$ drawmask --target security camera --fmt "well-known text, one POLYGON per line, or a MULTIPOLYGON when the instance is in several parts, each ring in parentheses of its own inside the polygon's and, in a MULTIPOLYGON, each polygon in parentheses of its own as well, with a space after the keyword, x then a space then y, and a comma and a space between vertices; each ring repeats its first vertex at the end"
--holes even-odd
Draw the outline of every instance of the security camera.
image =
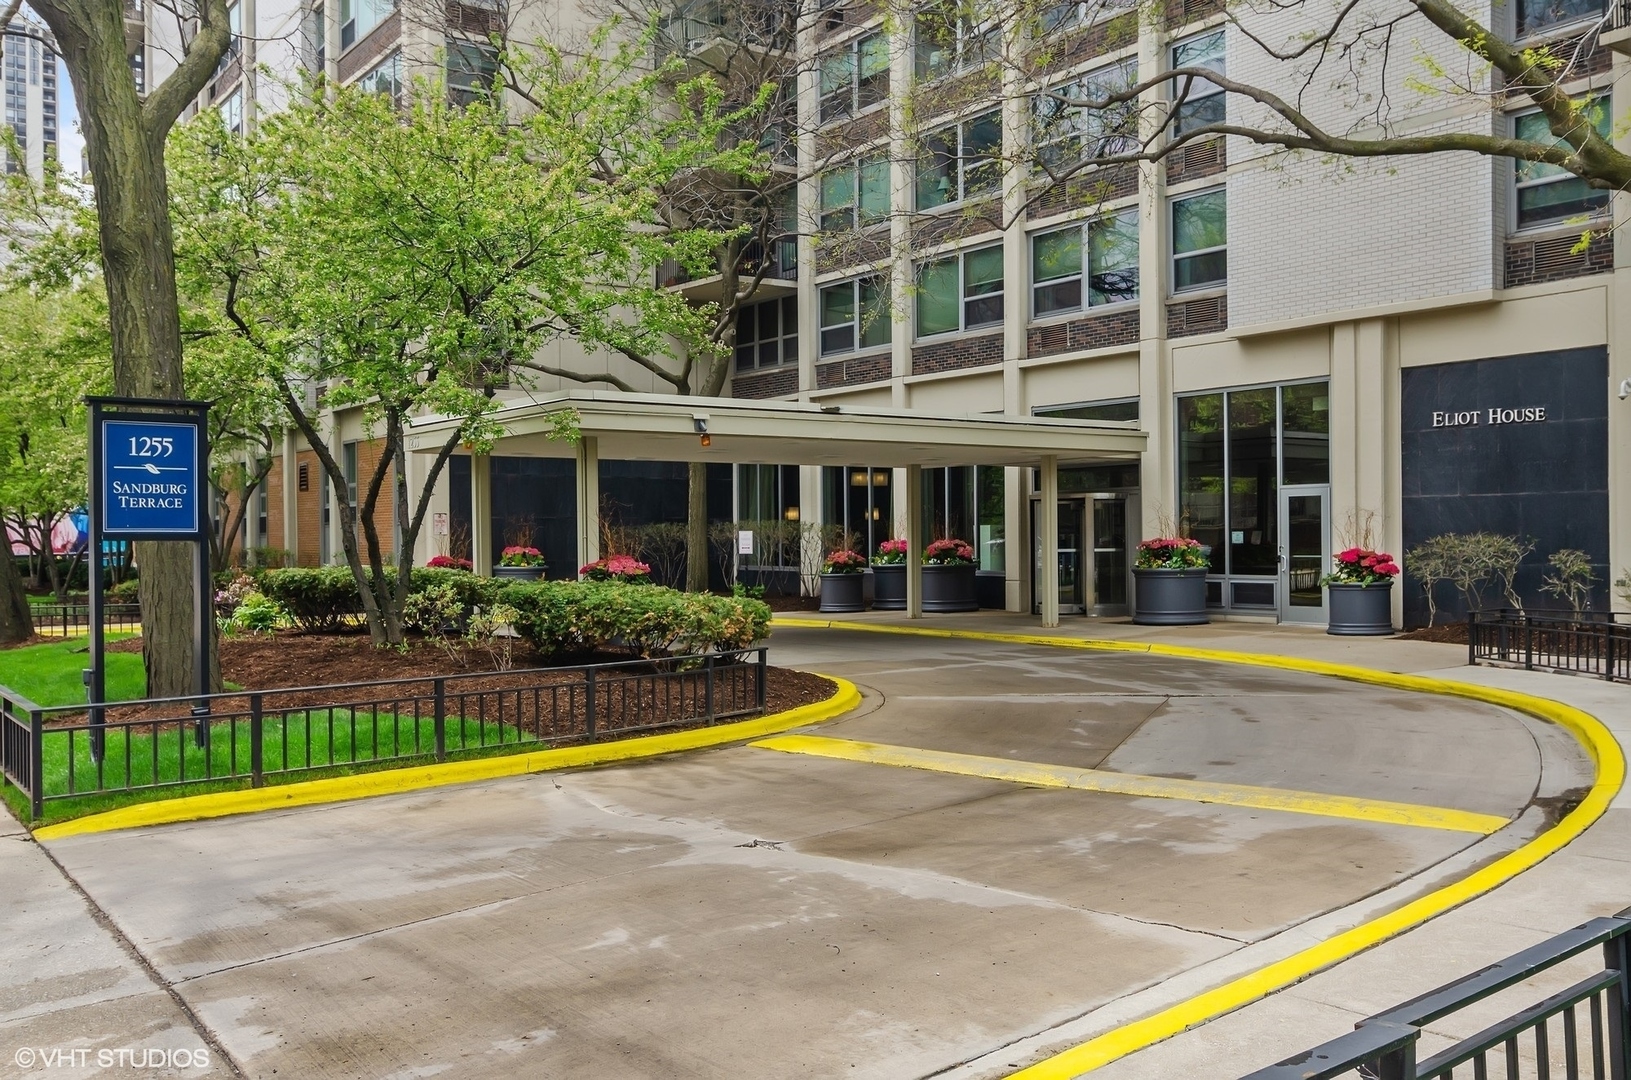
POLYGON ((1631 396, 1631 378, 1627 378, 1622 380, 1619 386, 1618 396, 1622 401, 1631 396))

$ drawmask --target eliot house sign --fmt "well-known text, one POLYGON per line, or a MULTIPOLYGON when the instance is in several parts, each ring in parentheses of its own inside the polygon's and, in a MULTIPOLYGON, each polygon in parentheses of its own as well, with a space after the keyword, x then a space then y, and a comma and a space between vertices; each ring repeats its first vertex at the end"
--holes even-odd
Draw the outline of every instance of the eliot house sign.
POLYGON ((1434 411, 1431 415, 1433 428, 1442 428, 1476 426, 1495 426, 1515 424, 1542 423, 1547 420, 1546 406, 1533 407, 1505 408, 1490 408, 1486 410, 1448 411, 1434 411))

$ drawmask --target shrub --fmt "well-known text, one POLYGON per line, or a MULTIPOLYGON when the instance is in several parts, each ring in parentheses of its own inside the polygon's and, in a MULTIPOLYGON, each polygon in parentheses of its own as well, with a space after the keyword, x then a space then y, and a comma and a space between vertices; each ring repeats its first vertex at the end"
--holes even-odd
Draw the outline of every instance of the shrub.
POLYGON ((853 551, 841 549, 828 554, 822 568, 822 574, 850 575, 863 573, 867 567, 867 561, 865 557, 853 551))
POLYGON ((287 612, 282 605, 258 592, 251 591, 245 595, 226 622, 226 630, 235 633, 270 633, 288 624, 290 620, 287 612))
POLYGON ((502 589, 496 599, 516 613, 512 624, 517 633, 542 654, 552 658, 583 656, 618 642, 643 656, 744 649, 767 634, 771 610, 756 599, 684 593, 664 587, 605 581, 513 583, 502 589))
POLYGON ((108 596, 113 602, 134 604, 139 602, 139 580, 135 578, 130 578, 111 587, 108 591, 108 596))
POLYGON ((1591 589, 1595 581, 1590 554, 1577 549, 1560 549, 1549 556, 1548 563, 1553 572, 1544 576, 1542 592, 1556 597, 1568 604, 1577 619, 1589 604, 1591 589))
POLYGON ((934 541, 926 546, 922 554, 923 565, 962 565, 974 563, 975 559, 973 547, 961 539, 947 538, 934 541))
POLYGON ((596 582, 618 581, 633 584, 651 583, 651 566, 628 555, 613 554, 594 562, 581 566, 579 572, 584 580, 596 582))
POLYGON ((882 540, 873 559, 874 566, 888 566, 904 564, 909 550, 907 540, 900 538, 882 540))
POLYGON ((333 632, 341 629, 362 612, 361 598, 349 568, 340 566, 309 568, 304 567, 269 570, 260 574, 259 587, 263 594, 284 607, 297 628, 305 632, 333 632))
POLYGON ((467 571, 473 571, 473 565, 471 560, 440 554, 428 559, 425 566, 431 569, 451 569, 467 571))

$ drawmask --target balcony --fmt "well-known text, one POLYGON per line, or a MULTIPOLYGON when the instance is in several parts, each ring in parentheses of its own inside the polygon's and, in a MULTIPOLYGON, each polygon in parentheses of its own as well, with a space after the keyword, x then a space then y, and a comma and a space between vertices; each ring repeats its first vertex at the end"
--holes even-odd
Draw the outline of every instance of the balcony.
MULTIPOLYGON (((770 260, 754 296, 764 298, 793 294, 797 287, 797 242, 791 238, 770 243, 770 260)), ((693 278, 683 267, 672 261, 664 261, 656 270, 656 282, 659 287, 674 289, 692 303, 720 302, 724 300, 721 275, 713 274, 693 278)), ((748 246, 742 262, 741 279, 750 280, 765 265, 764 245, 754 242, 748 246)))
POLYGON ((791 49, 793 41, 793 20, 787 9, 768 0, 753 0, 728 6, 713 0, 703 0, 675 8, 673 13, 659 22, 654 45, 657 64, 678 58, 698 67, 721 70, 728 66, 732 50, 744 46, 766 51, 791 49))
POLYGON ((1631 0, 1609 0, 1608 17, 1604 28, 1599 35, 1599 43, 1608 49, 1627 55, 1631 55, 1631 0))

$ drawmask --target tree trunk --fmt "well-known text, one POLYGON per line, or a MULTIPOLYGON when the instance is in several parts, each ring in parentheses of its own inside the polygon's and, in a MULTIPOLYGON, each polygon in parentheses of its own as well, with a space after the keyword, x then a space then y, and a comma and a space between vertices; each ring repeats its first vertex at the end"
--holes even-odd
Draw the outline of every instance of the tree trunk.
POLYGON ((22 578, 18 570, 8 542, 3 557, 0 561, 0 643, 9 644, 27 640, 34 632, 29 605, 22 578))
MULTIPOLYGON (((122 0, 42 0, 32 6, 50 26, 71 76, 94 185, 103 273, 108 296, 115 393, 120 395, 175 400, 185 397, 172 235, 163 145, 177 114, 205 83, 230 41, 223 2, 210 0, 185 60, 144 100, 138 97, 128 56, 122 0)), ((138 544, 142 582, 143 650, 149 695, 180 696, 194 691, 192 643, 192 557, 186 543, 138 544)))
POLYGON ((708 514, 707 465, 702 462, 690 462, 689 469, 685 588, 691 592, 705 592, 708 588, 708 514))

